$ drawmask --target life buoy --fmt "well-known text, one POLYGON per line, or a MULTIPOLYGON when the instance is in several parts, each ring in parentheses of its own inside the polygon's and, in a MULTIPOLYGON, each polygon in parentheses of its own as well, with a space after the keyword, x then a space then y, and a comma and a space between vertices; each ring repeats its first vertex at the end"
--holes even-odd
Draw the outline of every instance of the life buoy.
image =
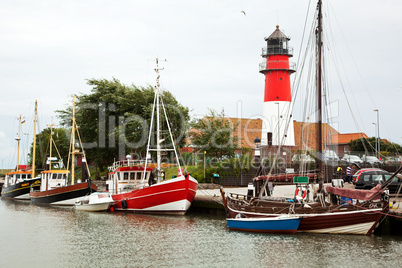
POLYGON ((307 194, 307 190, 302 190, 303 194, 302 197, 304 200, 307 194))
POLYGON ((121 203, 121 207, 124 209, 127 209, 127 202, 124 198, 121 203))
MULTIPOLYGON (((306 198, 307 194, 307 190, 306 190, 302 188, 301 195, 302 195, 301 198, 304 199, 306 198)), ((299 196, 298 195, 300 191, 300 190, 298 187, 295 192, 295 196, 299 196)))

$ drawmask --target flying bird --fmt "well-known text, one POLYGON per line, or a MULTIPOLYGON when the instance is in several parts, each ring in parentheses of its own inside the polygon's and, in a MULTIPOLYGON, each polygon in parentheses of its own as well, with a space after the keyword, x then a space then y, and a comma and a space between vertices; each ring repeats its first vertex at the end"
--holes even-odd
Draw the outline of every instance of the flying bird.
POLYGON ((241 14, 242 12, 245 16, 246 14, 246 12, 245 11, 241 11, 241 14))

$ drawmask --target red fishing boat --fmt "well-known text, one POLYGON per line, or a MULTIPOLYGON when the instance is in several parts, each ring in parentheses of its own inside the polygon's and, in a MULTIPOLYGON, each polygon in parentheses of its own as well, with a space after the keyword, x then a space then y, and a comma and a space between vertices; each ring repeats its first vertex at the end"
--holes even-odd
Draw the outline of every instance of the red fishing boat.
POLYGON ((120 163, 115 163, 115 169, 109 173, 108 188, 110 192, 117 192, 111 196, 116 203, 114 206, 115 210, 139 213, 172 214, 184 215, 191 205, 196 193, 198 182, 188 174, 183 174, 179 173, 178 177, 168 180, 163 180, 153 184, 152 175, 152 167, 145 167, 137 165, 131 165, 130 161, 125 161, 126 165, 120 166, 120 163))
POLYGON ((109 169, 109 177, 107 183, 108 190, 112 193, 112 197, 115 202, 114 210, 140 213, 165 214, 175 214, 184 215, 190 206, 195 196, 198 184, 197 180, 192 177, 180 167, 179 159, 163 102, 159 87, 159 74, 158 59, 156 59, 157 66, 155 70, 157 74, 157 84, 155 88, 155 97, 151 120, 150 129, 147 147, 146 159, 141 161, 133 160, 128 155, 127 160, 115 162, 109 169), (177 162, 174 166, 178 167, 177 177, 170 179, 166 179, 162 170, 161 153, 170 151, 174 152, 174 156, 177 162), (160 136, 160 108, 162 108, 169 134, 172 148, 164 147, 162 149, 161 143, 168 138, 162 139, 160 136), (153 126, 154 116, 156 114, 156 148, 151 148, 150 143, 153 126), (151 152, 156 152, 157 159, 156 163, 151 163, 149 157, 151 152))

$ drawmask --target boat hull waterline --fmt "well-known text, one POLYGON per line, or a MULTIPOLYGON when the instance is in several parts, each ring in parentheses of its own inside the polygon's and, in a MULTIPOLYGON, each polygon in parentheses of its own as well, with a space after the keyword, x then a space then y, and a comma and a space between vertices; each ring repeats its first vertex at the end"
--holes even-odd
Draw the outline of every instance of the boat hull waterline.
POLYGON ((297 217, 286 217, 278 216, 280 217, 256 218, 239 218, 227 219, 228 228, 231 230, 250 232, 266 233, 279 234, 295 234, 300 224, 301 218, 297 217))
POLYGON ((80 183, 77 184, 61 187, 50 190, 39 192, 31 192, 30 195, 32 203, 36 205, 51 205, 70 206, 74 206, 76 199, 97 191, 97 186, 92 183, 80 183))
POLYGON ((108 211, 113 204, 115 203, 112 198, 110 193, 104 192, 96 192, 76 200, 75 205, 75 209, 79 211, 98 212, 104 211, 108 211))
POLYGON ((125 211, 137 213, 162 214, 173 214, 184 215, 190 206, 195 196, 198 184, 196 180, 188 175, 186 176, 180 176, 173 179, 160 182, 151 186, 125 193, 112 195, 113 200, 117 202, 113 208, 117 211, 125 211))
POLYGON ((41 180, 37 178, 33 179, 28 179, 22 182, 12 185, 8 187, 3 187, 2 192, 2 198, 9 199, 30 200, 30 198, 29 194, 31 190, 31 186, 34 190, 39 190, 41 182, 41 180))
MULTIPOLYGON (((300 232, 323 233, 350 234, 364 234, 362 235, 370 234, 383 215, 384 209, 382 208, 373 209, 350 211, 331 212, 314 214, 291 214, 294 216, 302 218, 297 231, 300 232)), ((277 217, 279 214, 257 213, 233 210, 229 207, 230 214, 233 215, 241 214, 247 217, 254 217, 258 218, 263 217, 277 217)))
POLYGON ((98 212, 102 211, 106 211, 115 203, 113 202, 105 202, 103 203, 91 204, 75 205, 75 209, 79 211, 98 212))

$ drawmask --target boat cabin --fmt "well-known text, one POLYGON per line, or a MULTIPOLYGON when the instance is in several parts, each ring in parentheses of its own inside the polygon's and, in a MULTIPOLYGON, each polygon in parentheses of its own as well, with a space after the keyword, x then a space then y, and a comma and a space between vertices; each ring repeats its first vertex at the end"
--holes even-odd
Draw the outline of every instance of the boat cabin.
POLYGON ((47 170, 41 172, 41 187, 40 191, 45 191, 61 187, 67 186, 68 182, 68 176, 70 172, 71 171, 65 170, 47 170))
POLYGON ((32 172, 30 171, 14 171, 6 174, 5 178, 4 187, 8 187, 32 178, 32 172))
POLYGON ((114 194, 132 191, 133 189, 137 189, 144 186, 144 184, 148 185, 153 179, 151 174, 152 172, 152 167, 147 167, 145 170, 145 177, 143 181, 144 171, 144 161, 131 160, 116 161, 109 169, 108 178, 106 182, 106 190, 114 194))

